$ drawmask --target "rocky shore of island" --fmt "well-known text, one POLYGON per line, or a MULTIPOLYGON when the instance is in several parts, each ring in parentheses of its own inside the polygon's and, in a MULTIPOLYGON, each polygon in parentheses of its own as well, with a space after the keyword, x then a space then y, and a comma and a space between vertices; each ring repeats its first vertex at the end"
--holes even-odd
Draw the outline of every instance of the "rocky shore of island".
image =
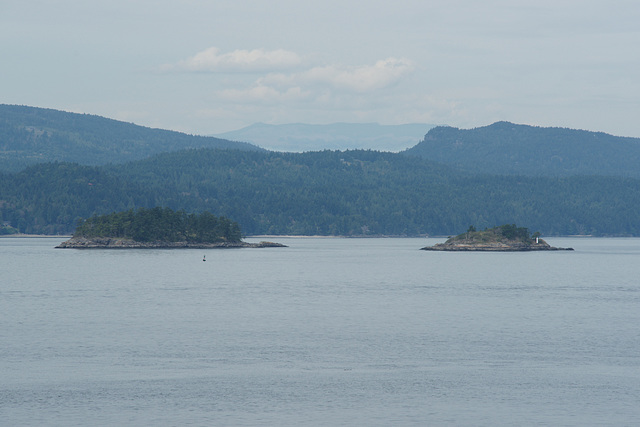
POLYGON ((521 243, 487 243, 483 244, 479 243, 463 243, 457 242, 455 243, 442 243, 431 246, 421 248, 421 250, 432 251, 476 251, 499 252, 550 251, 573 250, 573 248, 563 248, 553 247, 546 243, 547 242, 529 244, 521 243))
POLYGON ((260 248, 287 247, 285 245, 278 243, 263 241, 257 243, 239 242, 226 242, 204 243, 182 242, 167 242, 161 241, 143 242, 135 241, 130 239, 101 237, 97 238, 74 237, 60 244, 55 248, 88 249, 178 249, 182 248, 193 249, 215 249, 238 248, 260 248))
POLYGON ((540 251, 562 251, 566 250, 570 251, 574 248, 561 248, 553 247, 539 237, 539 233, 535 233, 531 236, 527 228, 518 227, 514 224, 507 224, 478 232, 472 225, 466 232, 454 237, 449 238, 446 242, 426 247, 421 248, 421 250, 432 251, 474 251, 497 252, 517 252, 540 251))

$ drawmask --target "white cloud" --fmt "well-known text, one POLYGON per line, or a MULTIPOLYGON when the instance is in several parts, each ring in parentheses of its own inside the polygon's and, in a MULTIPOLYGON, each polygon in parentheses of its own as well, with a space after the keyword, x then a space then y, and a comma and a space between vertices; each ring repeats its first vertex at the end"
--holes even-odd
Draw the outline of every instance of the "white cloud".
POLYGON ((388 58, 378 61, 372 65, 348 66, 336 64, 315 67, 301 72, 289 74, 279 73, 272 73, 258 80, 259 84, 280 87, 295 85, 302 85, 309 86, 320 85, 337 89, 361 93, 374 91, 394 84, 414 70, 413 63, 407 59, 388 58))
MULTIPOLYGON (((341 115, 347 120, 375 120, 382 116, 389 120, 387 111, 397 96, 396 87, 415 71, 414 63, 407 58, 391 57, 359 65, 340 63, 312 64, 309 55, 304 57, 294 52, 283 50, 238 50, 222 54, 218 48, 210 48, 167 68, 193 72, 231 73, 226 76, 212 76, 197 80, 200 88, 209 83, 213 97, 209 99, 209 109, 213 105, 228 105, 230 111, 245 112, 245 117, 266 114, 273 120, 287 116, 287 111, 296 110, 295 116, 332 114, 337 121, 341 115)), ((257 121, 269 120, 264 118, 257 121)))
POLYGON ((254 86, 246 89, 227 89, 222 91, 218 94, 220 97, 229 101, 240 103, 253 103, 255 102, 266 103, 300 101, 308 97, 310 93, 306 93, 299 87, 291 87, 284 90, 279 90, 272 87, 258 84, 254 86))
POLYGON ((293 52, 282 49, 267 51, 262 49, 246 50, 237 50, 226 53, 220 53, 219 49, 214 46, 198 53, 191 57, 179 62, 175 65, 165 66, 164 69, 180 69, 189 71, 208 72, 266 72, 276 70, 289 69, 299 66, 302 62, 300 56, 293 52))
POLYGON ((298 101, 311 99, 327 101, 332 98, 347 96, 351 94, 356 96, 386 88, 400 81, 403 77, 412 72, 414 68, 412 62, 406 59, 388 58, 378 61, 372 65, 348 66, 337 64, 316 67, 296 73, 270 73, 256 80, 251 86, 240 89, 226 89, 219 93, 223 98, 237 102, 267 102, 298 101))
POLYGON ((413 64, 407 59, 388 58, 386 59, 377 61, 374 65, 348 66, 332 65, 314 68, 303 73, 301 78, 312 82, 326 83, 337 88, 350 90, 356 92, 368 92, 386 87, 398 81, 414 69, 413 64))

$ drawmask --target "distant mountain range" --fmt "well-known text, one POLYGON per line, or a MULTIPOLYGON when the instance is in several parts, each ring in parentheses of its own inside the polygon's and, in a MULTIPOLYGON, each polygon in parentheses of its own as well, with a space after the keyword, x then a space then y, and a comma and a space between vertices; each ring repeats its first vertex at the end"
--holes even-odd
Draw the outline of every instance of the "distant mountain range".
POLYGON ((284 125, 255 124, 240 130, 211 137, 190 135, 178 132, 150 128, 93 115, 71 113, 50 109, 0 104, 0 172, 17 172, 32 164, 56 161, 74 162, 85 165, 117 164, 146 158, 159 153, 179 151, 188 148, 217 148, 262 151, 266 150, 292 152, 358 149, 369 149, 419 157, 472 173, 542 176, 598 175, 640 177, 640 138, 620 137, 598 132, 561 128, 539 127, 501 122, 473 129, 461 129, 445 126, 432 127, 426 124, 391 125, 339 123, 328 125, 294 124, 284 125))
POLYGON ((147 128, 100 117, 35 108, 0 105, 0 234, 13 232, 53 234, 70 233, 81 218, 141 207, 161 206, 188 212, 209 211, 238 222, 246 234, 390 235, 457 234, 473 225, 479 229, 514 223, 548 235, 640 235, 640 181, 637 168, 639 140, 592 132, 527 126, 503 122, 467 131, 444 126, 429 130, 422 142, 400 153, 371 150, 324 150, 302 153, 269 151, 251 144, 147 128))
POLYGON ((640 138, 620 137, 598 132, 562 128, 542 127, 515 124, 507 122, 498 122, 488 126, 465 130, 452 127, 438 127, 431 129, 420 143, 404 152, 404 154, 421 157, 436 162, 453 166, 469 172, 480 173, 539 176, 602 175, 617 176, 640 177, 640 138))
POLYGON ((417 144, 434 125, 424 124, 382 125, 375 123, 338 123, 322 125, 306 124, 293 124, 273 125, 261 123, 257 123, 242 129, 215 135, 220 138, 248 142, 272 151, 295 152, 302 152, 326 150, 369 149, 388 152, 396 152, 404 150, 417 144))
POLYGON ((263 150, 254 145, 211 137, 196 136, 172 131, 150 128, 93 115, 71 113, 50 109, 0 104, 0 171, 18 171, 29 165, 46 162, 61 161, 75 162, 87 165, 100 165, 110 163, 119 163, 146 158, 155 154, 189 148, 224 148, 246 150, 263 150))

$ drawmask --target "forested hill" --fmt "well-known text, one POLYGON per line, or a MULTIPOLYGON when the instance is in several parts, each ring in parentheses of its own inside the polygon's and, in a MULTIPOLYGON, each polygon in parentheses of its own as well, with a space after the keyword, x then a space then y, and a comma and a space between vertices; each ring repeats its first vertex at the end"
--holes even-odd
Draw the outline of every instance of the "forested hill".
POLYGON ((603 133, 561 128, 548 128, 514 124, 507 122, 498 122, 489 126, 466 130, 450 127, 437 127, 430 130, 419 144, 403 152, 408 155, 416 156, 457 167, 464 170, 476 173, 508 174, 543 176, 599 175, 640 177, 640 138, 618 137, 603 133))
POLYGON ((67 161, 87 165, 98 165, 110 163, 120 163, 145 158, 158 153, 181 150, 187 148, 230 148, 244 150, 263 150, 254 145, 211 137, 195 136, 177 132, 145 127, 93 115, 71 113, 50 109, 0 104, 0 171, 14 172, 36 163, 59 161, 67 161))
POLYGON ((540 231, 544 236, 580 234, 607 235, 640 235, 640 180, 631 178, 586 176, 556 178, 550 177, 516 177, 466 174, 419 158, 373 151, 330 151, 303 153, 282 153, 232 150, 193 149, 156 155, 150 158, 121 165, 87 166, 65 163, 35 165, 15 174, 0 174, 0 221, 25 233, 59 234, 72 232, 78 219, 119 211, 160 206, 192 213, 207 211, 237 221, 246 235, 265 234, 340 235, 453 235, 473 225, 480 229, 508 223, 526 224, 532 231, 540 231))

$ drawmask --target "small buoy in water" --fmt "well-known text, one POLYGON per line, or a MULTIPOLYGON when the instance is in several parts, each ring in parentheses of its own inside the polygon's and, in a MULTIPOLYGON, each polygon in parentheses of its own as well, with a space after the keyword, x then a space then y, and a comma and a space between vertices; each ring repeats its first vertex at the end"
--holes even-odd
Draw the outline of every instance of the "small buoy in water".
POLYGON ((203 261, 206 261, 206 255, 203 256, 203 261))

